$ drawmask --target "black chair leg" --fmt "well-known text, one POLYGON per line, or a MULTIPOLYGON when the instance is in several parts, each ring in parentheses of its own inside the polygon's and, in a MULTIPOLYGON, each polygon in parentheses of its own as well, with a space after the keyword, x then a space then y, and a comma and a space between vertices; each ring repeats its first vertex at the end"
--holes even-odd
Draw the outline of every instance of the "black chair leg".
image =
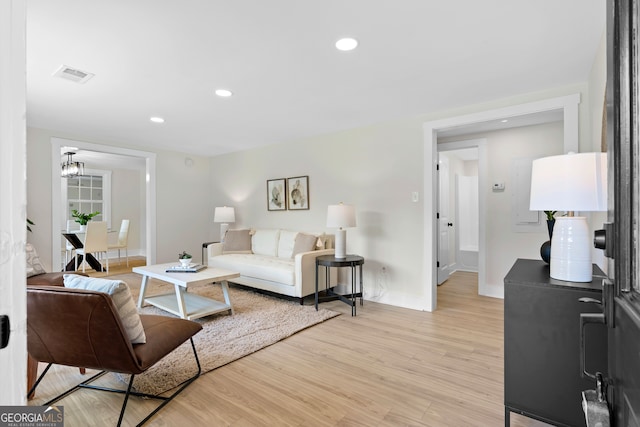
MULTIPOLYGON (((178 385, 179 389, 167 397, 157 395, 153 395, 132 391, 135 375, 131 375, 128 386, 126 391, 121 389, 116 389, 93 385, 91 383, 108 372, 102 371, 79 384, 71 388, 42 405, 47 406, 65 397, 80 388, 86 388, 95 390, 126 394, 123 403, 117 425, 119 427, 122 422, 129 397, 131 395, 162 400, 162 403, 157 407, 141 421, 136 426, 141 426, 145 423, 167 404, 172 400, 201 375, 201 366, 194 343, 192 338, 190 338, 192 348, 197 367, 197 371, 194 375, 178 385)), ((52 365, 50 362, 41 374, 27 395, 31 395, 52 365)))
POLYGON ((132 373, 125 396, 121 410, 117 425, 117 427, 120 427, 124 416, 125 411, 131 391, 132 387, 135 376, 132 373))
POLYGON ((138 427, 142 425, 152 417, 161 409, 172 400, 188 386, 200 376, 201 372, 201 367, 195 346, 192 338, 190 338, 191 345, 198 369, 196 374, 192 377, 186 380, 181 384, 179 389, 170 396, 165 398, 165 400, 153 411, 138 424, 138 427))
POLYGON ((31 397, 35 391, 35 390, 45 375, 52 365, 52 363, 49 363, 42 373, 37 379, 36 381, 28 392, 27 394, 27 398, 31 397))

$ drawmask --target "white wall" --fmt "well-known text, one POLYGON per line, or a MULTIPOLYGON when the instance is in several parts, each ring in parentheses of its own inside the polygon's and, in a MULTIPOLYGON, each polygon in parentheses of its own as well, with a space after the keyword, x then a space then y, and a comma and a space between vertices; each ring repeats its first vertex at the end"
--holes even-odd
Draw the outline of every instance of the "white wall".
POLYGON ((367 299, 417 308, 415 295, 422 292, 422 267, 421 263, 422 227, 422 120, 415 119, 400 121, 246 151, 211 158, 211 194, 215 206, 227 205, 236 207, 236 223, 231 227, 274 227, 301 230, 335 232, 326 228, 327 205, 342 202, 355 205, 357 214, 357 228, 347 229, 347 252, 365 256, 364 275, 365 294, 367 299), (308 175, 310 186, 310 209, 306 211, 267 211, 266 180, 308 175), (414 190, 420 192, 420 202, 412 202, 411 195, 414 190), (386 274, 382 273, 382 266, 386 266, 386 274))
POLYGON ((586 149, 583 151, 601 151, 602 143, 602 127, 603 115, 606 87, 606 33, 603 33, 599 47, 589 75, 588 84, 589 110, 589 122, 591 129, 590 150, 586 149))
POLYGON ((157 167, 157 262, 164 262, 175 261, 179 253, 186 251, 194 256, 194 260, 201 261, 202 243, 210 240, 209 225, 213 223, 213 209, 211 199, 211 187, 209 158, 201 157, 175 152, 165 152, 158 152, 157 167), (188 158, 193 161, 190 166, 184 161, 188 158))
MULTIPOLYGON (((210 195, 210 178, 209 159, 192 155, 187 156, 194 161, 190 168, 185 162, 186 155, 182 153, 147 149, 141 148, 132 143, 90 140, 79 135, 72 135, 56 131, 33 128, 27 128, 27 214, 36 224, 27 237, 36 247, 43 263, 47 269, 52 269, 51 181, 52 166, 51 151, 51 138, 56 137, 82 141, 111 146, 116 146, 142 150, 156 153, 157 191, 156 204, 157 224, 155 232, 157 237, 157 262, 167 262, 175 260, 179 252, 185 250, 193 254, 199 261, 202 243, 210 239, 209 230, 213 214, 210 195)), ((141 177, 132 177, 132 192, 127 196, 131 203, 145 206, 139 189, 143 184, 141 177), (136 192, 140 200, 134 200, 136 192)), ((121 207, 112 206, 116 213, 121 207)), ((138 237, 144 241, 144 232, 138 237)), ((146 214, 141 210, 140 215, 146 214)))
POLYGON ((477 160, 470 160, 464 162, 464 173, 462 173, 466 176, 478 176, 478 169, 479 165, 477 160))
MULTIPOLYGON (((228 205, 236 207, 237 222, 233 227, 279 227, 293 229, 333 231, 325 227, 327 204, 343 201, 357 206, 358 227, 347 231, 347 251, 365 256, 365 294, 370 291, 378 301, 423 310, 424 285, 422 281, 422 213, 424 196, 422 183, 423 167, 421 157, 423 153, 421 129, 423 119, 415 118, 278 145, 211 158, 212 178, 211 182, 214 205, 228 205), (306 211, 268 212, 266 205, 266 180, 309 174, 311 210, 306 211), (411 191, 420 192, 420 202, 411 202, 411 191), (381 266, 387 266, 387 276, 382 275, 381 266)), ((543 235, 513 236, 510 230, 501 230, 509 222, 510 200, 506 191, 502 197, 488 194, 490 207, 494 203, 500 211, 491 219, 488 246, 492 257, 487 268, 487 283, 493 295, 502 296, 502 279, 515 259, 515 253, 522 257, 537 258, 543 235)), ((496 144, 489 151, 489 168, 509 185, 510 158, 514 157, 539 156, 562 153, 563 125, 557 124, 538 127, 526 134, 499 133, 488 135, 496 144)))
POLYGON ((456 203, 457 207, 456 211, 457 225, 457 248, 467 251, 472 251, 477 252, 479 247, 479 210, 478 187, 479 187, 478 176, 458 175, 456 181, 456 203))
MULTIPOLYGON (((146 226, 146 222, 144 204, 140 205, 140 200, 144 200, 144 185, 141 189, 145 173, 144 169, 140 171, 125 169, 113 169, 111 181, 112 189, 112 201, 111 208, 112 230, 119 230, 120 224, 123 219, 130 219, 130 225, 128 239, 128 254, 131 256, 145 254, 146 245, 144 233, 146 226)), ((111 233, 109 237, 110 242, 115 242, 117 239, 117 233, 111 233)))

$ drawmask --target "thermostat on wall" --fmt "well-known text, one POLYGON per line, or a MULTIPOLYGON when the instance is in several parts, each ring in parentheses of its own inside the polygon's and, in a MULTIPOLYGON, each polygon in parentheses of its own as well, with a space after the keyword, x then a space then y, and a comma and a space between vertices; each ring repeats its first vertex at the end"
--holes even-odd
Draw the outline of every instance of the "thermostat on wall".
POLYGON ((505 187, 505 186, 504 182, 497 182, 492 184, 492 189, 494 192, 499 192, 504 191, 505 187))

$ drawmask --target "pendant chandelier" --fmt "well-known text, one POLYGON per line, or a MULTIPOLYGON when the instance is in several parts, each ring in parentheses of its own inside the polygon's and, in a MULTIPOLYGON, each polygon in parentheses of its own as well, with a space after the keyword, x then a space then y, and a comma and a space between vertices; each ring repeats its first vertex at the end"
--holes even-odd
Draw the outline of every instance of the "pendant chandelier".
POLYGON ((65 178, 80 176, 84 175, 84 163, 82 162, 73 161, 72 156, 76 153, 70 152, 66 152, 65 155, 67 155, 67 160, 61 164, 61 176, 65 178))

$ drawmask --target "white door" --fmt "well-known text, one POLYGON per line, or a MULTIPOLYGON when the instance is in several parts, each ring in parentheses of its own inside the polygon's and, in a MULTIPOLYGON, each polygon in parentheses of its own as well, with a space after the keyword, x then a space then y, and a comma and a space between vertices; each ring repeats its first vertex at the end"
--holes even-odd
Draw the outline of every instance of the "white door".
POLYGON ((449 225, 450 221, 449 210, 449 165, 448 158, 444 155, 439 154, 438 157, 438 222, 438 286, 448 279, 450 274, 449 255, 450 246, 449 243, 449 225))
POLYGON ((26 401, 26 258, 24 248, 26 233, 26 187, 24 179, 26 175, 26 154, 25 123, 26 100, 25 85, 26 63, 25 33, 26 21, 26 2, 18 0, 0 2, 0 101, 0 199, 4 202, 0 204, 0 285, 0 315, 7 316, 10 324, 8 346, 0 350, 0 376, 2 383, 0 390, 0 405, 24 405, 26 401))

